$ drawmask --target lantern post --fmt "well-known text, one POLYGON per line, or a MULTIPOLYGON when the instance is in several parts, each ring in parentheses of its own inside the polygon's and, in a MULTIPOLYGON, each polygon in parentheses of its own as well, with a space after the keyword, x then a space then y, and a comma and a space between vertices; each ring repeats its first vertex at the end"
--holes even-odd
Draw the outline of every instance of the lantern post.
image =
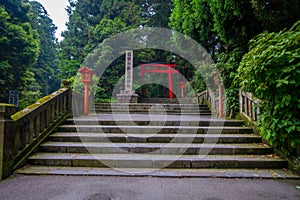
POLYGON ((87 116, 88 114, 88 103, 89 99, 88 101, 89 84, 92 83, 92 75, 95 73, 87 67, 83 67, 82 69, 78 70, 79 74, 80 72, 82 76, 82 83, 86 84, 85 85, 84 100, 84 115, 87 116))

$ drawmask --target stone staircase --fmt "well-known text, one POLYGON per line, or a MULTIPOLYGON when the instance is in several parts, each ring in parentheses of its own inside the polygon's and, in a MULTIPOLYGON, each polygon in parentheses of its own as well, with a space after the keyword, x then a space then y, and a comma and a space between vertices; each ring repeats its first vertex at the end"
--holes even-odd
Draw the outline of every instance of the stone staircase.
POLYGON ((121 114, 128 113, 126 114, 133 113, 147 114, 152 113, 152 114, 173 115, 182 115, 180 114, 189 115, 199 115, 203 116, 206 115, 210 116, 211 114, 209 108, 205 105, 185 104, 181 104, 181 106, 178 105, 180 104, 156 103, 144 103, 134 104, 126 103, 128 104, 120 103, 109 104, 103 103, 98 103, 99 104, 96 104, 94 110, 95 108, 96 113, 112 113, 121 114))
POLYGON ((194 101, 198 99, 188 98, 172 98, 174 99, 166 98, 140 98, 139 101, 139 103, 154 104, 180 104, 178 103, 185 104, 191 104, 195 103, 194 101))
POLYGON ((16 172, 22 174, 89 175, 148 176, 179 177, 260 177, 264 178, 285 177, 292 176, 282 169, 287 168, 287 162, 273 154, 272 148, 262 143, 262 139, 253 133, 252 129, 245 126, 242 120, 229 120, 217 119, 211 116, 208 107, 204 105, 184 104, 164 104, 143 103, 139 104, 100 104, 95 105, 96 114, 85 117, 70 118, 63 124, 39 147, 37 152, 28 159, 28 165, 16 172))

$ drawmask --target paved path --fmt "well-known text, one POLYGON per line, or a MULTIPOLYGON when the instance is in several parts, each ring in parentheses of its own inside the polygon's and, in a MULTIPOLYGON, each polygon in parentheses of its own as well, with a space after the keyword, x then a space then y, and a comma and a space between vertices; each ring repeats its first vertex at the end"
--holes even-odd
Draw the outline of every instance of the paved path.
POLYGON ((300 200, 300 189, 296 188, 300 186, 300 180, 270 180, 248 179, 216 179, 212 178, 208 179, 204 178, 164 178, 142 177, 138 178, 120 177, 104 177, 72 176, 18 176, 0 182, 0 199, 5 200, 89 200, 160 200, 238 200, 300 200))

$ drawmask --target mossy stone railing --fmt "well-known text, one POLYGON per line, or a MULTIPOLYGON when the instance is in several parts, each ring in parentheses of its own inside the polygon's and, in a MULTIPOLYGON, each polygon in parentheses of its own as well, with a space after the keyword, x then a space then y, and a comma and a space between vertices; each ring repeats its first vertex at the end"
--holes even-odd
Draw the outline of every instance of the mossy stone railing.
MULTIPOLYGON (((214 94, 213 92, 208 89, 202 92, 197 95, 198 97, 198 103, 201 104, 207 104, 210 108, 213 116, 219 116, 219 97, 214 94)), ((225 99, 223 99, 223 102, 225 102, 225 99)), ((224 110, 223 108, 223 112, 226 112, 224 110)), ((223 113, 224 116, 225 113, 223 113)), ((224 105, 223 106, 224 108, 224 105)))
POLYGON ((69 85, 65 83, 63 87, 57 91, 39 100, 34 104, 25 108, 25 109, 16 113, 17 109, 13 105, 5 104, 0 104, 0 180, 9 176, 13 173, 14 170, 26 164, 26 160, 37 148, 64 120, 72 115, 72 102, 76 104, 80 105, 84 98, 78 94, 76 95, 72 95, 72 90, 68 87, 69 85))
POLYGON ((258 99, 254 98, 253 94, 245 92, 244 92, 240 90, 239 95, 239 102, 240 114, 244 117, 250 122, 257 123, 258 119, 259 121, 260 109, 260 102, 262 102, 258 99))
MULTIPOLYGON (((260 118, 261 102, 262 101, 254 97, 252 93, 245 92, 241 90, 240 90, 239 94, 239 98, 240 118, 246 121, 247 126, 249 126, 253 127, 255 133, 260 134, 261 134, 258 130, 258 125, 260 118)), ((284 147, 278 148, 274 147, 274 150, 277 155, 281 155, 283 157, 288 160, 289 165, 289 169, 300 172, 300 147, 299 143, 296 147, 296 150, 294 150, 294 156, 292 152, 293 150, 289 147, 285 149, 284 147)), ((269 144, 269 142, 265 140, 264 141, 264 142, 269 144)))

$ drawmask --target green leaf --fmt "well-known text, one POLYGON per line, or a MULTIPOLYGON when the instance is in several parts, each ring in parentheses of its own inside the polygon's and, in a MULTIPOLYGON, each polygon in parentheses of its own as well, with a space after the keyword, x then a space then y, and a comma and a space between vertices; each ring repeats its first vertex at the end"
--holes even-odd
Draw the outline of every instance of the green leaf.
POLYGON ((291 126, 287 128, 286 127, 286 131, 289 133, 290 133, 294 131, 296 127, 295 126, 291 126))
POLYGON ((292 140, 291 143, 291 147, 294 148, 296 147, 296 140, 292 140))

